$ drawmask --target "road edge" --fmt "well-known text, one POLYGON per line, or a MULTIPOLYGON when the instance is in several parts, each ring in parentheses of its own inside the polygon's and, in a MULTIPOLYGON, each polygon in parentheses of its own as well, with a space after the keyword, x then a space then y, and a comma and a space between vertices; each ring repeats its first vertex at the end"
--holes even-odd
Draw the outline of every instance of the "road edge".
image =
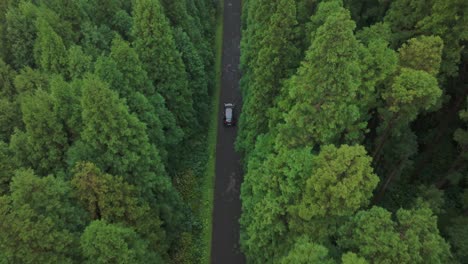
POLYGON ((213 216, 214 198, 215 164, 216 166, 216 150, 219 116, 219 102, 221 87, 221 71, 222 55, 223 37, 224 21, 223 17, 224 9, 224 1, 219 1, 219 5, 217 9, 216 20, 215 47, 215 71, 216 79, 211 106, 211 119, 208 135, 208 152, 209 158, 202 189, 203 193, 202 200, 203 206, 202 210, 203 222, 203 228, 202 241, 204 250, 200 259, 201 263, 210 263, 211 257, 212 225, 213 216))

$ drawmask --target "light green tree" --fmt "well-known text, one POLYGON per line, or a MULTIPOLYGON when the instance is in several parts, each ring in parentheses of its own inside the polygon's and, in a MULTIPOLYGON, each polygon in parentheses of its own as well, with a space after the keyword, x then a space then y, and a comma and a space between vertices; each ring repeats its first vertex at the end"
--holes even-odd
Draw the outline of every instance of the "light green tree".
POLYGON ((274 104, 275 99, 279 94, 282 80, 291 74, 297 63, 298 51, 294 44, 296 36, 295 29, 297 25, 296 14, 296 6, 293 0, 281 0, 277 1, 255 1, 259 8, 255 11, 271 9, 271 13, 266 18, 260 17, 256 17, 262 15, 254 13, 253 18, 256 24, 252 25, 252 33, 248 27, 247 34, 248 39, 244 41, 243 53, 245 53, 243 60, 246 70, 245 74, 242 81, 242 87, 245 99, 243 103, 242 114, 239 121, 239 129, 240 133, 237 140, 236 147, 247 155, 253 150, 257 136, 267 132, 268 128, 268 111, 274 104))
POLYGON ((372 263, 446 263, 450 261, 451 256, 447 242, 440 235, 437 226, 437 220, 430 210, 426 208, 409 210, 401 209, 396 212, 396 221, 392 220, 392 213, 380 207, 374 207, 367 211, 361 211, 351 218, 350 222, 345 225, 341 228, 338 244, 342 249, 350 250, 365 258, 372 263))
POLYGON ((279 103, 279 112, 285 112, 283 116, 284 122, 278 126, 279 133, 276 144, 290 147, 307 146, 312 147, 318 144, 341 143, 356 141, 366 125, 362 120, 362 110, 357 96, 362 92, 359 88, 361 84, 361 73, 359 57, 360 45, 353 33, 355 25, 347 11, 343 9, 334 15, 327 18, 325 23, 318 28, 311 46, 306 53, 306 57, 295 75, 284 86, 286 96, 279 103))
POLYGON ((85 230, 80 240, 82 251, 87 263, 98 263, 102 264, 109 263, 162 263, 162 261, 158 255, 148 250, 147 242, 142 239, 130 228, 114 224, 109 224, 104 221, 97 220, 92 222, 85 230))
POLYGON ((440 37, 434 36, 423 36, 411 39, 401 47, 398 51, 400 59, 400 66, 417 70, 425 71, 434 76, 438 75, 442 58, 443 41, 440 37))
POLYGON ((281 258, 277 263, 284 264, 294 263, 301 264, 315 263, 332 264, 337 263, 333 259, 328 256, 328 251, 326 247, 316 244, 312 242, 306 237, 302 237, 297 239, 292 249, 288 253, 285 257, 281 258))

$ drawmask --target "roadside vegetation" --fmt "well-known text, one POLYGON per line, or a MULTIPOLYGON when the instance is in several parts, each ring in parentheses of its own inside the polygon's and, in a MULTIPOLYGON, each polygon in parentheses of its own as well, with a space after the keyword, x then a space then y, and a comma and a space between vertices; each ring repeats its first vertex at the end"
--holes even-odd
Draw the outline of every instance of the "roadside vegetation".
POLYGON ((242 186, 241 247, 250 263, 466 263, 468 234, 467 200, 468 150, 467 116, 468 68, 468 3, 464 0, 397 0, 393 1, 349 0, 314 1, 308 0, 245 0, 242 17, 243 36, 241 45, 242 91, 244 101, 236 147, 242 153, 246 172, 242 186))
POLYGON ((212 123, 211 114, 212 101, 217 95, 214 64, 215 8, 213 1, 125 0, 102 1, 9 0, 0 2, 0 263, 198 263, 207 253, 203 241, 209 215, 200 201, 210 187, 207 183, 208 148, 208 125, 212 123))

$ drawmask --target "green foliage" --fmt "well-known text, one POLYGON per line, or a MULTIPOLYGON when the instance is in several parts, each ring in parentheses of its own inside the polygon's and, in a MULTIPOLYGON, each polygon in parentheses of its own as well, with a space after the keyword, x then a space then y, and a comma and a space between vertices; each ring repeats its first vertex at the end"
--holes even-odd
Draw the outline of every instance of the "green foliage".
POLYGON ((79 78, 83 77, 86 72, 90 71, 92 58, 84 53, 81 46, 73 46, 68 49, 66 68, 66 74, 70 79, 79 78))
MULTIPOLYGON (((444 44, 443 55, 441 66, 441 72, 450 77, 458 76, 458 65, 461 61, 464 42, 465 44, 468 39, 468 30, 466 26, 468 23, 468 3, 463 0, 432 0, 433 4, 430 11, 431 15, 426 17, 420 21, 417 26, 428 35, 431 34, 440 36, 443 40, 444 44)), ((426 2, 425 6, 429 6, 426 2)))
POLYGON ((428 1, 424 0, 396 0, 391 3, 388 11, 384 19, 391 27, 393 34, 393 38, 394 46, 396 47, 406 40, 411 38, 416 35, 418 31, 416 26, 419 21, 424 18, 430 13, 433 0, 428 1))
POLYGON ((441 89, 439 87, 436 79, 428 73, 420 70, 415 70, 407 68, 402 68, 400 74, 395 79, 392 85, 382 95, 383 99, 386 100, 389 111, 404 116, 408 120, 414 120, 419 112, 424 110, 428 110, 436 104, 442 93, 441 89))
POLYGON ((167 149, 173 146, 171 140, 166 140, 166 136, 177 141, 181 133, 176 126, 173 115, 168 110, 163 101, 161 105, 150 101, 153 97, 158 98, 162 97, 156 91, 141 63, 134 49, 131 48, 128 43, 117 37, 113 42, 110 55, 109 57, 100 57, 95 65, 95 72, 101 79, 106 81, 112 89, 118 92, 120 97, 125 98, 131 112, 137 115, 138 119, 147 125, 147 132, 150 142, 157 147, 163 160, 167 160, 167 149))
POLYGON ((9 191, 9 186, 12 178, 14 174, 14 165, 12 161, 11 160, 11 152, 6 143, 2 141, 0 141, 0 196, 3 195, 7 194, 9 191))
POLYGON ((40 179, 30 170, 17 172, 10 185, 11 195, 0 197, 0 240, 0 248, 3 256, 7 262, 22 263, 31 263, 35 262, 46 263, 73 263, 73 260, 79 260, 78 241, 77 229, 82 225, 80 212, 72 205, 70 194, 70 188, 66 182, 57 178, 50 176, 40 179))
POLYGON ((61 73, 63 70, 66 63, 66 49, 63 43, 61 38, 56 34, 46 21, 41 18, 37 20, 37 25, 38 36, 34 46, 34 54, 35 60, 42 70, 53 73, 61 73))
POLYGON ((293 247, 287 255, 277 262, 283 264, 295 263, 299 264, 316 263, 331 264, 335 263, 328 255, 328 250, 324 247, 320 245, 313 243, 309 242, 306 237, 300 237, 295 243, 293 247))
POLYGON ((461 264, 467 259, 468 255, 468 217, 461 216, 451 220, 450 224, 448 228, 448 239, 453 249, 454 254, 461 264))
POLYGON ((406 43, 398 50, 400 58, 400 64, 402 67, 411 68, 416 70, 420 70, 425 71, 434 76, 438 74, 440 66, 443 45, 443 41, 440 37, 430 36, 420 36, 422 37, 410 39, 406 45, 406 43))
POLYGON ((356 141, 365 125, 360 119, 362 114, 359 105, 358 94, 364 91, 358 89, 361 83, 361 70, 359 66, 359 56, 358 51, 360 46, 353 33, 355 26, 354 22, 349 18, 349 13, 342 9, 339 13, 327 18, 325 23, 317 29, 313 42, 306 54, 306 58, 296 74, 285 85, 286 98, 279 103, 280 111, 283 112, 284 124, 279 125, 279 137, 276 144, 290 147, 305 146, 312 147, 316 144, 321 144, 356 141))
POLYGON ((113 224, 109 224, 104 221, 93 221, 86 229, 81 238, 80 242, 83 253, 86 259, 86 263, 158 263, 161 261, 160 257, 148 251, 147 243, 143 240, 130 228, 113 224))
POLYGON ((19 94, 32 94, 36 90, 40 89, 44 90, 48 90, 49 82, 49 74, 43 73, 38 70, 33 69, 29 67, 24 67, 16 77, 14 81, 14 85, 16 90, 19 94))
POLYGON ((193 106, 196 118, 201 125, 206 124, 207 119, 206 117, 208 109, 208 81, 204 69, 203 61, 186 33, 179 28, 174 33, 175 41, 177 44, 178 49, 182 56, 190 83, 189 85, 192 92, 194 104, 193 106))
POLYGON ((276 97, 279 93, 280 84, 283 79, 289 76, 293 69, 296 68, 298 51, 294 45, 295 35, 295 28, 297 24, 296 15, 296 7, 294 1, 288 0, 283 0, 279 1, 274 1, 273 4, 269 2, 259 1, 258 5, 265 5, 257 9, 272 8, 268 17, 253 17, 252 19, 255 24, 252 28, 248 28, 246 33, 248 38, 242 42, 245 53, 242 58, 248 66, 242 82, 248 81, 248 87, 243 85, 242 89, 246 99, 243 104, 243 115, 241 115, 239 123, 240 133, 237 142, 237 148, 248 155, 253 149, 257 136, 267 132, 268 124, 267 114, 270 107, 272 107, 276 97))
POLYGON ((462 179, 466 173, 467 143, 465 113, 464 77, 454 78, 466 68, 462 46, 466 39, 466 1, 454 0, 415 1, 411 0, 383 1, 352 0, 318 1, 301 0, 289 5, 284 1, 249 0, 243 3, 241 57, 243 104, 237 146, 245 160, 245 177, 242 186, 241 247, 250 263, 276 263, 283 258, 285 263, 321 263, 328 260, 307 260, 317 256, 327 258, 327 250, 336 262, 341 255, 341 263, 454 263, 447 243, 439 234, 439 227, 456 247, 454 254, 463 264, 464 232, 461 219, 449 232, 450 219, 465 213, 466 183, 462 179), (383 206, 365 210, 373 197, 373 203, 383 206), (275 54, 277 37, 281 38, 280 52, 275 54), (276 24, 271 24, 276 14, 283 14, 276 24), (379 191, 372 193, 380 179, 379 191), (440 216, 439 226, 433 212, 440 216), (372 159, 366 152, 372 150, 372 159), (308 237, 297 243, 299 237, 308 237), (455 118, 459 110, 461 119, 455 118))
POLYGON ((369 203, 372 193, 378 182, 378 178, 373 172, 371 165, 371 159, 367 155, 365 149, 361 146, 353 146, 343 145, 338 148, 328 145, 322 148, 319 155, 312 160, 313 168, 309 177, 307 178, 304 190, 301 194, 302 199, 298 208, 298 213, 301 218, 308 220, 314 217, 348 216, 352 214, 369 203))
POLYGON ((84 126, 81 134, 82 146, 76 143, 77 153, 77 157, 72 157, 73 160, 85 160, 95 162, 97 166, 106 172, 116 175, 122 175, 127 182, 134 184, 143 190, 149 190, 155 186, 156 182, 156 174, 159 177, 164 177, 164 167, 161 163, 157 150, 149 144, 147 136, 145 132, 145 125, 138 120, 136 116, 129 113, 127 105, 118 97, 116 93, 110 90, 106 84, 94 76, 90 75, 83 82, 81 103, 82 109, 82 118, 84 126))
POLYGON ((6 14, 7 28, 7 43, 10 48, 12 64, 14 65, 15 69, 19 69, 25 66, 34 66, 34 57, 30 55, 33 54, 34 41, 36 33, 35 18, 36 20, 36 7, 31 3, 27 1, 21 1, 18 7, 9 9, 6 14))
POLYGON ((345 254, 343 254, 342 259, 342 263, 345 264, 368 264, 368 263, 365 259, 358 256, 355 253, 349 252, 345 254))
POLYGON ((186 132, 190 131, 190 127, 194 125, 192 93, 188 86, 186 71, 180 54, 177 50, 172 31, 162 9, 159 1, 151 0, 136 0, 133 13, 134 18, 132 35, 133 35, 135 48, 139 55, 144 67, 157 90, 166 100, 168 109, 174 114, 178 125, 186 132))
POLYGON ((358 212, 355 216, 351 218, 350 222, 343 226, 340 232, 340 238, 338 242, 341 247, 357 253, 373 263, 447 263, 451 256, 448 245, 443 238, 439 235, 436 218, 429 209, 406 210, 402 209, 398 210, 396 217, 396 221, 392 220, 392 214, 384 209, 374 206, 371 210, 358 212))
POLYGON ((69 146, 65 130, 64 125, 59 118, 59 113, 54 110, 54 97, 50 94, 42 90, 37 90, 33 94, 24 96, 21 100, 21 109, 23 116, 23 121, 25 125, 25 132, 27 152, 20 154, 28 159, 23 161, 23 165, 34 167, 39 175, 46 175, 50 173, 55 173, 65 168, 65 162, 64 158, 69 146))

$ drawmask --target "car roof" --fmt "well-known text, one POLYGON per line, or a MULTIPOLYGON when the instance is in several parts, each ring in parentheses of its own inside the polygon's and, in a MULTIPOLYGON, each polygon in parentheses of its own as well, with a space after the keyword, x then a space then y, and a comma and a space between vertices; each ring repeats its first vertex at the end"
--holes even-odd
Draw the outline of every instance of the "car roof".
POLYGON ((227 108, 226 111, 226 117, 227 119, 231 119, 232 117, 232 108, 227 108))

